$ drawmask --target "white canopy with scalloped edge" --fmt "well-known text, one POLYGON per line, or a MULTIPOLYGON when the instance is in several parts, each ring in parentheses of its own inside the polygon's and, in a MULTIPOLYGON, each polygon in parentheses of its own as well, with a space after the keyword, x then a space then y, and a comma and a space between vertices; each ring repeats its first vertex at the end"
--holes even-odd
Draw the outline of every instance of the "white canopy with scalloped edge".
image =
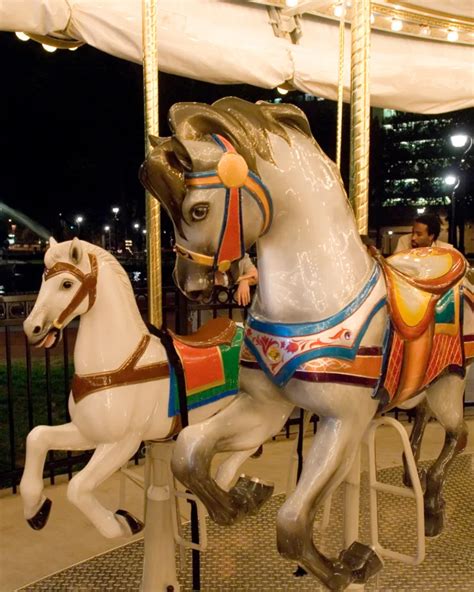
MULTIPOLYGON (((234 0, 157 0, 159 64, 162 71, 219 84, 244 83, 272 89, 288 80, 296 89, 334 100, 337 94, 338 58, 338 22, 303 13, 300 20, 302 35, 297 45, 275 35, 266 6, 259 3, 234 0)), ((370 88, 372 106, 424 113, 439 113, 469 107, 474 104, 474 51, 472 45, 462 45, 373 31, 371 37, 370 88)), ((24 31, 41 35, 65 34, 120 58, 141 63, 141 0, 0 0, 0 31, 24 31)), ((419 6, 472 18, 473 0, 416 0, 419 6)), ((346 100, 349 95, 350 32, 346 26, 346 55, 345 84, 346 100)))

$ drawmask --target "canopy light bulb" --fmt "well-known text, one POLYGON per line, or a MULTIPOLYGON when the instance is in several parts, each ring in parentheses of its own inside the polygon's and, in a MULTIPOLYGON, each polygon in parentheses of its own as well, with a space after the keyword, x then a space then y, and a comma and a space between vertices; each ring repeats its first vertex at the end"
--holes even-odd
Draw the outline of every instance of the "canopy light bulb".
POLYGON ((375 20, 375 16, 372 12, 370 15, 370 23, 373 24, 374 24, 375 20))
POLYGON ((77 45, 76 47, 72 47, 68 48, 70 52, 71 51, 75 51, 79 48, 77 45))
POLYGON ((431 28, 427 25, 420 25, 420 32, 422 35, 429 36, 431 33, 431 28))
POLYGON ((284 95, 288 94, 289 91, 286 89, 280 86, 278 87, 277 88, 277 92, 282 95, 284 95))
POLYGON ((334 16, 338 17, 339 18, 345 15, 345 8, 344 4, 340 3, 339 3, 335 5, 333 10, 334 16))
POLYGON ((463 147, 468 143, 469 139, 468 135, 467 134, 457 133, 459 134, 454 134, 450 136, 451 144, 452 142, 453 147, 459 148, 463 147))
POLYGON ((292 8, 297 6, 299 0, 285 0, 285 3, 288 8, 292 8))
POLYGON ((55 52, 58 49, 55 47, 50 45, 44 44, 42 44, 43 49, 48 52, 51 53, 55 52))
POLYGON ((391 25, 391 30, 395 32, 398 32, 402 30, 403 28, 403 21, 397 18, 392 18, 391 25))
POLYGON ((28 41, 30 38, 26 33, 22 32, 15 32, 16 37, 22 41, 28 41))
POLYGON ((458 31, 454 29, 449 29, 447 35, 447 40, 451 42, 455 42, 458 41, 459 37, 458 31))

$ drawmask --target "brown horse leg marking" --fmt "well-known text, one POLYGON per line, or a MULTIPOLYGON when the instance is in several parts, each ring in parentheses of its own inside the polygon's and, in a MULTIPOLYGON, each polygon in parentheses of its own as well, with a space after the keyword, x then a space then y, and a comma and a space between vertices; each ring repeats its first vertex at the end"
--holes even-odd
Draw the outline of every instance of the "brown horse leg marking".
MULTIPOLYGON (((418 466, 421 449, 421 445, 425 429, 431 416, 428 404, 425 398, 416 408, 416 413, 413 427, 410 436, 410 444, 414 457, 423 491, 426 489, 426 471, 418 466)), ((405 454, 402 455, 404 469, 403 478, 404 486, 411 487, 412 485, 408 470, 405 454)))
POLYGON ((442 491, 449 467, 456 456, 460 452, 464 449, 467 439, 467 424, 463 421, 460 427, 457 431, 447 431, 443 448, 439 457, 430 468, 427 473, 427 477, 426 490, 424 498, 425 520, 425 532, 426 536, 436 536, 442 532, 444 525, 444 510, 445 502, 442 495, 442 491))

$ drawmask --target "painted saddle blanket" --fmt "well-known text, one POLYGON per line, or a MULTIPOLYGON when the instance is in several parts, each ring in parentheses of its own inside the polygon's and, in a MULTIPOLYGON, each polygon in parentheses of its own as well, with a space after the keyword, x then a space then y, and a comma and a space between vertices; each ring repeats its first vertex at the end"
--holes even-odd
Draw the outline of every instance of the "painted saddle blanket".
MULTIPOLYGON (((243 339, 243 331, 242 327, 237 327, 231 343, 208 347, 194 347, 176 340, 174 342, 174 346, 180 358, 184 372, 188 410, 196 408, 229 396, 235 395, 238 391, 239 381, 239 357, 243 339)), ((174 417, 178 415, 180 410, 177 380, 175 370, 170 367, 170 391, 168 417, 174 417)))
POLYGON ((383 347, 362 347, 361 343, 373 318, 386 304, 385 285, 379 266, 375 264, 371 277, 358 296, 336 315, 316 323, 293 324, 271 323, 249 315, 246 326, 244 346, 241 359, 241 365, 249 367, 260 367, 275 384, 282 387, 292 378, 316 382, 338 382, 375 387, 379 384, 383 363, 383 347))
MULTIPOLYGON (((242 366, 262 369, 276 385, 283 386, 292 378, 314 382, 334 382, 372 387, 374 395, 381 399, 381 408, 392 407, 421 391, 446 371, 464 373, 464 366, 474 355, 474 336, 462 334, 463 299, 467 298, 472 308, 474 298, 471 291, 462 288, 461 283, 465 269, 460 263, 461 254, 451 250, 448 256, 445 250, 422 249, 421 257, 435 257, 434 263, 422 262, 424 277, 419 281, 395 270, 391 283, 381 271, 384 263, 375 266, 371 277, 357 298, 336 315, 316 323, 294 324, 273 323, 249 316, 247 323, 241 361, 242 366), (388 313, 385 337, 382 344, 361 343, 373 318, 384 307, 388 313), (437 270, 433 277, 427 272, 427 268, 437 270)), ((413 252, 404 263, 410 263, 410 257, 420 257, 420 252, 413 252)))

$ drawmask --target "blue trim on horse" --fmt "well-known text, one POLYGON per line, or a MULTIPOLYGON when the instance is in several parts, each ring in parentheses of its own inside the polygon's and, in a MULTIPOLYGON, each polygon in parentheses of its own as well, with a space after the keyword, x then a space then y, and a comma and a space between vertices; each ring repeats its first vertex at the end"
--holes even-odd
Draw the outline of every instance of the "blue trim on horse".
POLYGON ((249 314, 247 322, 248 326, 263 333, 283 337, 290 337, 310 335, 314 335, 331 328, 334 327, 349 317, 358 309, 367 298, 377 282, 380 275, 380 267, 376 264, 369 280, 357 297, 344 308, 334 315, 323 320, 312 323, 284 324, 280 323, 259 321, 249 314))
POLYGON ((211 134, 212 139, 213 139, 218 146, 225 152, 227 152, 227 148, 224 144, 220 139, 217 134, 211 134))
POLYGON ((353 361, 356 356, 361 342, 373 318, 377 312, 387 304, 387 300, 383 296, 370 312, 351 348, 347 348, 339 346, 327 346, 319 349, 306 352, 289 360, 280 370, 276 375, 271 373, 260 354, 251 341, 246 336, 244 339, 245 344, 258 361, 260 367, 270 379, 275 384, 280 387, 285 385, 291 378, 294 373, 301 364, 309 361, 323 357, 328 357, 353 361))

